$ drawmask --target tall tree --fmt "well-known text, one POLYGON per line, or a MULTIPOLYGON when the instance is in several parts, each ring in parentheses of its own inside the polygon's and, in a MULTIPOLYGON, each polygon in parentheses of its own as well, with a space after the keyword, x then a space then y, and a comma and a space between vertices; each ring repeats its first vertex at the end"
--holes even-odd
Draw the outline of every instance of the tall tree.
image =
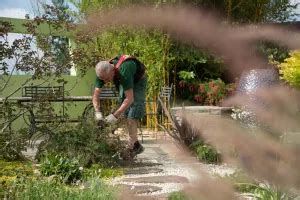
POLYGON ((289 2, 291 0, 250 0, 252 1, 246 0, 196 0, 197 4, 206 8, 215 10, 222 15, 227 18, 227 20, 236 22, 249 23, 275 22, 282 22, 288 20, 290 17, 295 15, 295 9, 298 4, 289 2))
MULTIPOLYGON (((74 23, 75 18, 71 16, 70 11, 70 9, 68 3, 64 0, 51 0, 51 5, 47 4, 48 3, 44 0, 34 0, 36 1, 32 1, 33 10, 34 10, 36 16, 41 17, 47 17, 48 20, 56 21, 60 21, 67 24, 68 23, 74 23)), ((53 53, 53 60, 56 64, 61 66, 65 65, 69 65, 69 63, 65 63, 70 61, 69 57, 70 55, 69 43, 69 39, 67 37, 63 36, 57 36, 49 35, 48 38, 51 44, 49 48, 50 48, 53 53)), ((65 69, 64 74, 68 74, 70 73, 70 69, 65 69)))

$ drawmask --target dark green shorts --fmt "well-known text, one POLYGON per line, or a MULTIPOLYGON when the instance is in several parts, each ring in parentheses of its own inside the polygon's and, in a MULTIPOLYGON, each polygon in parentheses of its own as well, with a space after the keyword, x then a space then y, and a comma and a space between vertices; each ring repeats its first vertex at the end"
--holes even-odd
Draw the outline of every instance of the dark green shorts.
POLYGON ((134 84, 133 92, 134 94, 134 101, 132 105, 125 111, 125 117, 131 119, 139 119, 143 118, 146 112, 145 102, 146 96, 146 92, 147 78, 145 77, 134 84))

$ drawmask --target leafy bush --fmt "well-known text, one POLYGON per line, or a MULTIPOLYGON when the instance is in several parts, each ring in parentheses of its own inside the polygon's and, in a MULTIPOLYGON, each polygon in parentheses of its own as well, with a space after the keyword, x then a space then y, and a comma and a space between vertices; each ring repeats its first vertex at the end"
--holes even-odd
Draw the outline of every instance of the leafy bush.
POLYGON ((295 87, 300 88, 300 51, 293 51, 290 53, 290 57, 285 59, 283 63, 279 64, 279 71, 281 75, 281 78, 286 81, 291 85, 295 87))
POLYGON ((81 180, 82 176, 83 167, 80 166, 78 160, 74 158, 70 159, 66 157, 58 155, 47 155, 42 159, 40 167, 41 174, 45 176, 50 176, 55 175, 56 178, 60 181, 64 183, 72 183, 78 180, 81 180))
POLYGON ((168 200, 188 200, 191 198, 189 198, 182 192, 173 192, 168 196, 168 200))
POLYGON ((208 144, 206 144, 200 140, 198 140, 193 143, 192 143, 191 147, 195 152, 198 159, 207 163, 220 163, 221 161, 221 155, 215 148, 208 144))
POLYGON ((237 183, 236 186, 239 192, 240 192, 244 195, 243 196, 256 199, 267 200, 271 199, 278 200, 283 200, 296 199, 295 195, 292 194, 282 190, 279 188, 278 187, 267 184, 262 183, 258 184, 252 183, 237 183))
POLYGON ((208 145, 205 144, 205 145, 198 146, 196 150, 197 156, 200 159, 207 162, 208 163, 216 163, 220 162, 220 155, 212 146, 208 145))
POLYGON ((0 134, 0 159, 13 160, 22 160, 24 157, 21 152, 21 151, 25 150, 26 144, 27 146, 28 135, 27 131, 24 129, 22 129, 16 132, 11 130, 9 132, 8 130, 1 133, 0 134))
POLYGON ((222 101, 222 100, 228 96, 233 94, 236 87, 236 85, 232 83, 233 84, 226 84, 220 79, 216 79, 218 80, 212 80, 208 82, 189 81, 183 80, 179 82, 178 87, 178 93, 181 98, 191 100, 201 105, 219 105, 222 101))
POLYGON ((117 165, 119 160, 118 153, 122 150, 124 146, 122 142, 116 137, 112 138, 111 133, 111 127, 103 128, 98 127, 96 123, 92 120, 85 123, 79 124, 74 127, 65 127, 52 133, 47 140, 44 141, 40 144, 37 156, 39 160, 45 155, 51 154, 54 155, 63 155, 68 158, 78 158, 80 165, 85 167, 90 165, 94 163, 100 163, 104 166, 110 166, 117 165))
POLYGON ((181 71, 177 74, 179 74, 179 78, 185 81, 193 80, 195 77, 195 76, 194 72, 185 71, 181 71))
POLYGON ((25 146, 27 145, 27 141, 29 137, 26 129, 20 129, 20 130, 16 132, 13 128, 12 122, 17 119, 20 115, 20 112, 17 112, 17 107, 11 103, 5 102, 7 103, 0 104, 0 159, 13 160, 18 160, 23 159, 23 155, 22 155, 21 151, 25 150, 25 146))

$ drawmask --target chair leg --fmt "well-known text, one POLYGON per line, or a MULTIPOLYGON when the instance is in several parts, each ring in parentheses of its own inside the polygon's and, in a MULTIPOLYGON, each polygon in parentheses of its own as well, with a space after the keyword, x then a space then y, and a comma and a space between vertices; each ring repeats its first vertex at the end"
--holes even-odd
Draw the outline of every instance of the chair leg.
POLYGON ((141 125, 141 121, 139 119, 138 124, 138 128, 140 132, 142 140, 141 142, 143 143, 144 142, 143 139, 143 133, 141 125))
POLYGON ((144 143, 143 134, 142 128, 141 130, 142 139, 142 143, 144 143))

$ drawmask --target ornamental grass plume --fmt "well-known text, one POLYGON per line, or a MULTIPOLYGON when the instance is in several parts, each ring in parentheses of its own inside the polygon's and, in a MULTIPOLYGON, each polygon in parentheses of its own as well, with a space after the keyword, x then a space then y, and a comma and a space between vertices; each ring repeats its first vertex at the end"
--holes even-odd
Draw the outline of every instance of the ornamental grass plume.
MULTIPOLYGON (((246 172, 257 180, 266 181, 286 189, 291 188, 295 188, 300 189, 300 172, 299 174, 300 159, 299 154, 300 150, 299 143, 300 145, 299 137, 286 142, 289 135, 295 133, 292 131, 298 131, 299 135, 300 125, 299 123, 300 119, 299 108, 300 96, 299 92, 292 91, 282 87, 277 87, 273 89, 261 90, 257 93, 261 100, 268 101, 268 106, 264 108, 260 107, 252 103, 251 108, 263 126, 253 130, 244 128, 236 121, 229 118, 222 118, 218 116, 210 115, 198 115, 186 114, 186 120, 192 128, 193 132, 197 132, 203 138, 208 141, 221 151, 222 156, 225 161, 239 166, 246 172)), ((236 97, 228 99, 226 103, 243 105, 247 101, 247 97, 244 96, 236 97)))

